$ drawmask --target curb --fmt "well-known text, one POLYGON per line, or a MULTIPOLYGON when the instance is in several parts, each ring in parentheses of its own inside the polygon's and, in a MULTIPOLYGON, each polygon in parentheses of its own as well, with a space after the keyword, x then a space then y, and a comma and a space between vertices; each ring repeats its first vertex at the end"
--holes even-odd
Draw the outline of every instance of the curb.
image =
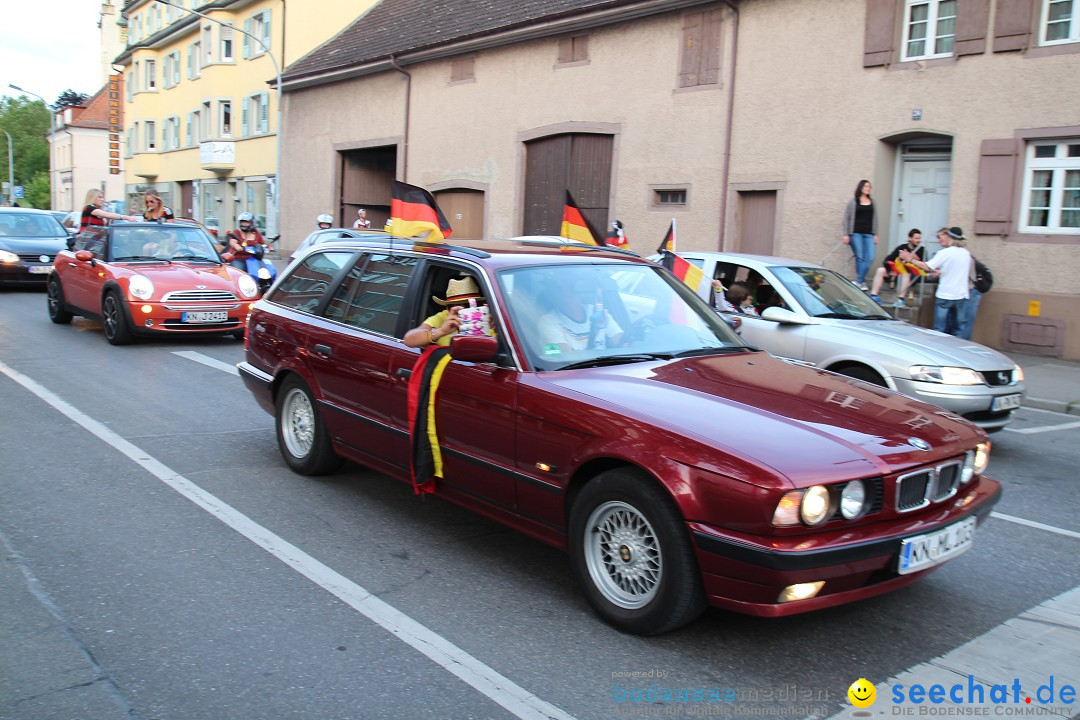
POLYGON ((1075 415, 1080 415, 1080 402, 1074 401, 1069 401, 1055 400, 1039 398, 1025 397, 1023 401, 1023 406, 1066 414, 1075 415))

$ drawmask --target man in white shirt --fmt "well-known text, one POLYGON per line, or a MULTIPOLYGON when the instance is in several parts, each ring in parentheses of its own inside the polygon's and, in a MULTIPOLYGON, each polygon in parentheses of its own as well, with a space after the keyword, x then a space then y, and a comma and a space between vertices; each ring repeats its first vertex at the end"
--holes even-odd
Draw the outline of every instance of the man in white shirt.
POLYGON ((904 261, 937 274, 939 281, 935 297, 934 329, 964 338, 968 319, 964 310, 970 296, 970 284, 973 271, 973 261, 961 228, 952 227, 939 229, 937 236, 942 247, 929 261, 923 262, 912 252, 901 250, 900 257, 904 261))
POLYGON ((550 357, 557 357, 565 353, 595 350, 603 354, 604 349, 618 346, 622 338, 622 328, 599 303, 585 305, 577 296, 572 285, 565 281, 557 281, 555 310, 539 318, 539 330, 543 355, 550 357))

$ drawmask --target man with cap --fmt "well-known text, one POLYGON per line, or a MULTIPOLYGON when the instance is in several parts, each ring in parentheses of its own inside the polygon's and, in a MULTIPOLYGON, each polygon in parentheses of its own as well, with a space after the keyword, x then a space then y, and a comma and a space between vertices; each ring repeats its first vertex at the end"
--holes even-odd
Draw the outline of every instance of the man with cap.
POLYGON ((445 301, 433 295, 432 300, 437 304, 448 308, 429 317, 419 326, 407 332, 401 341, 408 347, 422 348, 432 344, 448 346, 452 336, 458 332, 461 322, 458 316, 460 309, 467 306, 470 299, 475 299, 479 305, 483 303, 483 297, 473 277, 450 279, 447 288, 445 301))
POLYGON ((965 336, 968 319, 965 307, 970 296, 970 279, 973 275, 973 258, 966 248, 967 242, 960 227, 940 228, 937 235, 942 247, 929 261, 923 262, 912 252, 901 249, 900 259, 915 266, 932 272, 940 277, 935 297, 934 330, 961 337, 965 336))
POLYGON ((353 229, 367 229, 371 227, 371 222, 367 218, 366 213, 366 209, 360 208, 357 212, 358 217, 357 218, 352 225, 353 229))

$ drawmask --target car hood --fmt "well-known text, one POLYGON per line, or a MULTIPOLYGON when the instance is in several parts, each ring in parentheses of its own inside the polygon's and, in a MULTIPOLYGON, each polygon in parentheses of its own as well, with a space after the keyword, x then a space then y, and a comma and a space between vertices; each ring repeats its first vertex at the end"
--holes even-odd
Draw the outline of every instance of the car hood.
MULTIPOLYGON (((543 373, 543 381, 618 407, 626 414, 686 436, 782 474, 796 487, 885 473, 963 453, 983 435, 975 426, 944 410, 870 384, 818 370, 795 366, 760 352, 543 373), (920 440, 928 444, 929 450, 917 448, 920 440)), ((678 458, 689 464, 707 468, 711 458, 678 458)))
POLYGON ((67 248, 67 234, 61 237, 49 238, 26 238, 8 237, 0 238, 0 248, 20 255, 45 254, 52 256, 67 248))
POLYGON ((895 358, 901 363, 906 362, 970 368, 979 371, 992 371, 1010 369, 1015 365, 1011 359, 997 351, 974 342, 902 321, 890 320, 863 320, 819 319, 821 326, 830 328, 829 332, 839 334, 829 339, 841 344, 864 348, 873 346, 878 351, 895 358), (850 334, 850 339, 841 337, 839 333, 850 334))
POLYGON ((122 263, 129 271, 143 275, 151 279, 159 291, 173 289, 194 289, 198 285, 206 285, 208 289, 227 289, 231 291, 236 287, 236 278, 243 273, 239 270, 223 264, 216 265, 175 261, 170 264, 162 263, 122 263))

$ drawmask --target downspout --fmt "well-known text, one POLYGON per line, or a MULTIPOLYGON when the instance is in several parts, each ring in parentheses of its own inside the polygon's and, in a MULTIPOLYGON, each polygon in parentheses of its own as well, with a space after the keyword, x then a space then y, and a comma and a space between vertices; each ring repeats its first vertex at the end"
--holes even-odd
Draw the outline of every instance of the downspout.
POLYGON ((730 171, 730 163, 733 127, 734 97, 736 74, 738 33, 739 29, 739 12, 737 6, 729 0, 722 0, 734 13, 734 21, 732 46, 729 91, 723 156, 722 189, 720 204, 720 216, 719 251, 725 251, 726 215, 729 191, 728 187, 730 171))
POLYGON ((389 56, 391 66, 406 77, 405 105, 404 106, 404 128, 402 146, 402 181, 408 181, 407 167, 408 157, 410 119, 411 87, 411 75, 399 65, 396 58, 392 55, 389 56))

